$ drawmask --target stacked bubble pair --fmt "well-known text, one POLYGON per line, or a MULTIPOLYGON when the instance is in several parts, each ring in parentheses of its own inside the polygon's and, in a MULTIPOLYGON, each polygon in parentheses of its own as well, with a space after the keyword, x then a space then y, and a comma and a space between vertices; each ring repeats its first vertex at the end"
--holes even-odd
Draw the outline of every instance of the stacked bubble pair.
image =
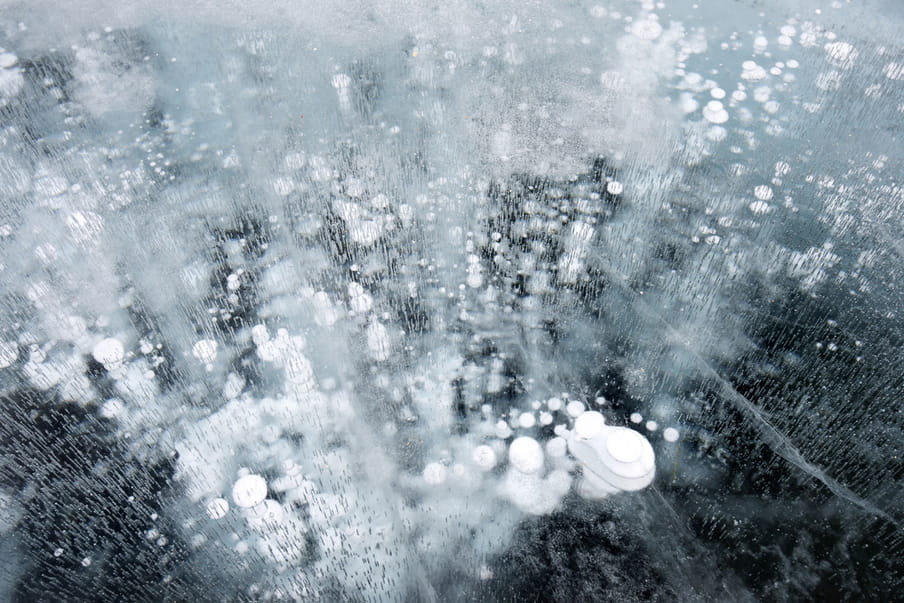
POLYGON ((568 449, 583 467, 583 478, 577 490, 584 498, 602 498, 614 492, 642 490, 651 483, 655 474, 655 455, 649 441, 639 433, 629 428, 607 426, 601 412, 589 411, 578 416, 568 440, 568 449))

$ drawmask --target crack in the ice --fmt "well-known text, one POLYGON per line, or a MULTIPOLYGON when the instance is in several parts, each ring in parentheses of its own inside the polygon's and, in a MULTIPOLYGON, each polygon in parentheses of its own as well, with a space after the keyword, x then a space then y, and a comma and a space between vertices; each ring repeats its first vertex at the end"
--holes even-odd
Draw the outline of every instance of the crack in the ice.
MULTIPOLYGON (((867 512, 883 518, 891 523, 899 530, 904 530, 904 526, 895 518, 869 501, 859 496, 845 485, 826 474, 824 470, 808 461, 788 437, 771 424, 763 411, 750 400, 739 392, 704 359, 694 350, 685 344, 680 343, 686 352, 697 361, 701 370, 716 383, 720 386, 720 394, 732 402, 737 410, 753 420, 753 425, 764 441, 771 449, 788 462, 824 485, 835 495, 867 512)), ((633 298, 636 307, 650 319, 659 322, 676 341, 681 342, 676 329, 637 294, 629 284, 629 279, 598 254, 594 252, 593 257, 608 277, 633 298)))

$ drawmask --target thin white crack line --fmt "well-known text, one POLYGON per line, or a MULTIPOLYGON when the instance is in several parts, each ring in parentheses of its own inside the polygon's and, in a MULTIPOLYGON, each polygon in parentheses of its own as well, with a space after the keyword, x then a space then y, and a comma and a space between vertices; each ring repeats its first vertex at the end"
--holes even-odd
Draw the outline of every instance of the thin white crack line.
POLYGON ((753 418, 755 427, 768 445, 785 460, 824 484, 832 493, 865 511, 883 518, 892 523, 898 530, 902 530, 901 524, 893 517, 867 500, 860 497, 846 486, 825 473, 822 469, 806 460, 792 442, 768 421, 763 412, 747 398, 741 394, 704 359, 682 341, 677 332, 664 318, 637 295, 629 285, 626 278, 595 253, 595 259, 608 275, 633 297, 635 304, 649 316, 660 322, 667 331, 700 365, 705 373, 721 386, 722 394, 732 401, 737 410, 753 418))

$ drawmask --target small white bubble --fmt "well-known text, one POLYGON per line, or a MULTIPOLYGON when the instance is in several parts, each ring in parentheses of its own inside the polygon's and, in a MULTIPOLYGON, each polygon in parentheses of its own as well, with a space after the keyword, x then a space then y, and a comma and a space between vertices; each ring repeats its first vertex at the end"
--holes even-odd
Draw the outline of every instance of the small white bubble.
POLYGON ((18 348, 15 342, 0 341, 0 368, 5 368, 13 364, 18 359, 18 348))
POLYGON ((216 341, 208 339, 204 339, 195 343, 192 349, 192 354, 195 358, 204 363, 210 363, 216 358, 218 345, 216 341))
POLYGON ((529 474, 537 473, 542 469, 544 462, 544 454, 542 448, 535 439, 527 437, 519 437, 513 441, 509 448, 509 460, 514 467, 522 473, 529 474))
POLYGON ((663 28, 658 22, 652 19, 642 19, 635 22, 631 29, 633 35, 643 40, 654 40, 662 34, 663 28))
POLYGON ((576 420, 574 426, 574 432, 577 437, 581 439, 591 439, 598 435, 605 427, 605 419, 602 414, 596 411, 588 411, 582 413, 576 420))
POLYGON ((489 445, 480 445, 475 448, 472 454, 472 459, 478 467, 485 471, 491 470, 497 463, 497 457, 495 451, 489 445))
POLYGON ((426 483, 430 485, 438 485, 444 483, 447 477, 447 469, 445 465, 437 462, 431 462, 426 465, 423 471, 423 477, 426 483))
POLYGON ((14 53, 5 52, 0 54, 0 68, 7 69, 14 66, 17 62, 17 57, 14 53))
POLYGON ((769 204, 764 201, 755 201, 750 203, 748 207, 752 213, 758 215, 762 215, 770 212, 772 208, 769 204))
POLYGON ((754 188, 754 196, 758 199, 764 201, 768 201, 772 199, 774 195, 772 188, 766 185, 759 185, 754 188))
POLYGON ((729 118, 729 115, 720 101, 712 100, 707 103, 702 112, 705 119, 711 123, 715 124, 719 124, 727 122, 729 118))
POLYGON ((124 349, 122 343, 118 340, 114 338, 106 338, 95 345, 92 351, 92 355, 95 360, 107 367, 118 365, 124 359, 124 349))
POLYGON ((570 417, 576 418, 580 416, 585 411, 586 407, 582 402, 578 401, 572 401, 567 404, 566 411, 570 417))
POLYGON ((117 417, 122 413, 124 406, 123 401, 118 398, 110 398, 104 402, 100 410, 101 416, 108 419, 113 419, 117 417))
POLYGON ((884 75, 889 79, 896 80, 900 80, 904 79, 904 63, 890 62, 884 66, 883 71, 884 75))
POLYGON ((215 498, 208 503, 206 507, 206 514, 212 519, 216 520, 220 519, 226 515, 229 509, 229 503, 223 498, 215 498))
POLYGON ((232 497, 237 506, 246 508, 255 506, 265 500, 267 492, 267 482, 263 477, 253 474, 249 474, 241 477, 233 484, 232 497))

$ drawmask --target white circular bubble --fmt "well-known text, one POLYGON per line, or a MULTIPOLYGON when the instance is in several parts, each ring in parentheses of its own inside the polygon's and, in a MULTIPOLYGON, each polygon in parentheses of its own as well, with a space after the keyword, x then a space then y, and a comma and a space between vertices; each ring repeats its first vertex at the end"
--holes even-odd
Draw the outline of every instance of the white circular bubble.
POLYGON ((303 168, 307 162, 307 158, 304 152, 292 152, 284 157, 284 163, 289 169, 296 170, 303 168))
POLYGON ((684 93, 681 95, 680 104, 681 108, 684 113, 691 113, 695 111, 699 108, 699 103, 688 93, 684 93))
POLYGON ((483 284, 483 277, 481 273, 481 267, 477 264, 470 264, 467 270, 468 275, 466 278, 467 285, 472 288, 480 288, 483 284))
POLYGON ((347 291, 350 299, 349 303, 350 309, 359 314, 363 314, 369 311, 372 307, 373 301, 372 297, 366 291, 363 286, 358 283, 353 282, 348 285, 347 291))
POLYGON ((717 125, 711 125, 706 131, 705 135, 706 139, 715 142, 720 142, 724 141, 727 137, 728 133, 724 127, 717 125))
POLYGON ((209 339, 204 339, 195 343, 192 349, 192 354, 195 358, 204 363, 210 363, 216 358, 218 345, 216 341, 209 339))
MULTIPOLYGON (((73 239, 77 242, 82 243, 86 243, 91 241, 97 237, 102 231, 104 227, 104 222, 102 217, 95 213, 88 211, 76 211, 69 215, 66 221, 67 226, 73 239)), ((68 186, 64 180, 61 184, 59 181, 54 190, 61 190, 60 194, 65 191, 68 186)))
POLYGON ((485 471, 491 470, 497 464, 497 457, 493 448, 487 445, 480 445, 475 448, 472 453, 472 459, 479 468, 485 471))
POLYGON ((750 203, 748 207, 751 212, 757 215, 762 215, 768 213, 771 209, 769 204, 763 201, 755 201, 750 203))
POLYGON ((574 426, 574 432, 577 437, 583 439, 590 439, 598 435, 605 426, 605 419, 603 415, 596 411, 588 411, 581 414, 576 420, 574 426))
POLYGON ((636 412, 631 414, 629 418, 632 423, 638 424, 642 422, 643 418, 641 414, 636 412))
POLYGON ((719 124, 727 122, 729 118, 728 112, 725 110, 723 105, 720 101, 712 100, 707 103, 702 112, 705 119, 709 122, 715 124, 719 124))
POLYGON ((533 427, 536 423, 536 419, 533 414, 528 412, 524 412, 519 416, 518 420, 518 424, 521 428, 528 429, 533 427))
POLYGON ((291 178, 285 177, 277 177, 273 179, 272 184, 273 189, 276 194, 283 197, 290 195, 296 188, 295 182, 291 178))
POLYGON ((212 519, 217 520, 223 518, 227 513, 229 509, 229 502, 223 498, 215 498, 208 503, 206 507, 206 514, 212 519))
POLYGON ((566 409, 567 414, 572 417, 576 418, 582 414, 585 410, 585 406, 582 402, 578 401, 572 401, 567 404, 566 409))
POLYGON ((761 86, 754 89, 753 96, 755 101, 760 103, 764 103, 768 101, 772 93, 772 89, 767 86, 761 86))
POLYGON ((101 416, 108 419, 112 419, 117 417, 123 412, 124 404, 122 400, 118 398, 110 398, 104 402, 104 403, 101 407, 100 412, 101 416))
POLYGON ((557 411, 561 409, 562 405, 562 400, 558 398, 554 397, 547 400, 547 406, 550 411, 557 411))
POLYGON ((904 63, 890 62, 884 66, 883 71, 884 75, 889 79, 896 80, 900 80, 904 79, 904 63))
POLYGON ((426 465, 422 474, 426 483, 432 485, 438 485, 444 483, 446 480, 447 474, 447 470, 446 466, 438 462, 431 462, 426 465))
POLYGON ((632 430, 628 429, 618 429, 609 435, 606 442, 606 449, 615 460, 621 463, 631 463, 639 459, 643 450, 643 436, 632 430))
POLYGON ((249 508, 261 503, 265 500, 267 493, 267 483, 265 479, 259 475, 253 474, 249 474, 238 479, 233 486, 232 493, 232 498, 238 507, 249 508))
POLYGON ((506 439, 512 435, 512 431, 509 425, 505 421, 500 419, 495 425, 494 430, 495 435, 501 439, 506 439))
POLYGON ((830 42, 825 45, 824 48, 828 56, 829 61, 837 67, 850 68, 858 57, 859 53, 854 46, 846 42, 830 42))
POLYGON ((623 191, 623 187, 622 183, 613 180, 607 183, 606 189, 608 193, 615 195, 621 194, 623 191))
POLYGON ((259 346, 263 344, 269 340, 269 334, 268 330, 266 326, 262 324, 259 324, 252 327, 251 332, 252 336, 252 340, 255 344, 259 346))
POLYGON ((664 429, 663 434, 664 439, 669 442, 676 442, 679 438, 680 435, 678 430, 672 427, 668 427, 664 429))
POLYGON ((758 81, 767 77, 767 73, 765 69, 753 61, 749 60, 742 63, 742 71, 741 78, 747 81, 758 81))
POLYGON ((341 73, 333 76, 331 82, 333 87, 339 89, 348 88, 353 80, 347 74, 341 73))
POLYGON ((537 473, 542 469, 544 462, 544 453, 539 443, 533 438, 522 436, 514 440, 511 444, 508 452, 509 460, 514 467, 522 473, 528 474, 537 473))
POLYGON ((0 368, 6 368, 15 362, 18 357, 18 348, 15 342, 0 341, 0 368))
POLYGON ((391 340, 389 332, 384 325, 374 319, 366 328, 366 338, 368 350, 373 359, 379 361, 383 361, 389 358, 391 350, 391 340))
POLYGON ((92 355, 95 360, 106 366, 116 365, 122 361, 124 357, 124 348, 121 342, 114 338, 106 338, 95 345, 92 351, 92 355))
POLYGON ((632 27, 632 34, 643 40, 654 40, 662 34, 663 28, 658 22, 652 19, 643 19, 643 20, 636 21, 632 27))

